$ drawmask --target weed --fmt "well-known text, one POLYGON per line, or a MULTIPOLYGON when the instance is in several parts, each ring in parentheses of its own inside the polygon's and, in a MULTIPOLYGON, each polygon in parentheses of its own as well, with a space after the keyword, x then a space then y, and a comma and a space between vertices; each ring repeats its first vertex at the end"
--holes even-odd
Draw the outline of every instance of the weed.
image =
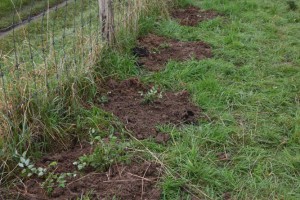
POLYGON ((32 176, 33 175, 38 175, 36 176, 41 177, 45 175, 48 169, 40 167, 36 168, 34 164, 30 161, 30 159, 26 157, 27 152, 24 152, 21 156, 16 150, 15 154, 15 158, 16 156, 19 160, 18 166, 21 168, 22 168, 22 174, 28 177, 32 176))
POLYGON ((147 93, 139 92, 140 94, 143 98, 143 103, 150 104, 148 103, 153 103, 155 100, 160 99, 163 97, 162 91, 159 91, 157 87, 153 86, 147 93))
POLYGON ((42 184, 42 187, 46 190, 48 195, 51 195, 55 187, 65 188, 66 186, 67 178, 71 178, 76 177, 76 174, 74 173, 63 173, 57 174, 53 172, 52 172, 50 173, 49 173, 46 179, 42 184))
POLYGON ((73 162, 73 165, 77 166, 77 167, 79 171, 84 169, 87 165, 88 164, 87 161, 87 156, 81 156, 78 161, 73 162))
POLYGON ((64 188, 66 185, 66 178, 70 177, 74 177, 77 175, 74 173, 66 173, 56 174, 55 172, 55 168, 53 171, 49 171, 57 165, 57 162, 51 162, 48 167, 48 168, 49 169, 40 167, 36 168, 34 164, 31 162, 29 158, 26 158, 26 153, 28 152, 24 152, 21 156, 17 151, 14 155, 21 160, 19 161, 18 165, 21 169, 22 167, 22 174, 28 177, 35 175, 39 177, 46 177, 45 181, 42 183, 42 187, 46 190, 48 194, 51 194, 54 188, 58 186, 59 187, 64 188))
POLYGON ((164 49, 170 48, 170 44, 169 44, 165 42, 165 43, 160 44, 159 47, 159 48, 164 49))
POLYGON ((77 161, 72 164, 77 166, 78 170, 83 170, 85 167, 90 166, 96 169, 101 171, 105 170, 111 165, 118 162, 123 162, 129 159, 129 157, 126 153, 126 149, 129 147, 129 143, 123 142, 118 142, 118 140, 115 136, 111 136, 105 141, 102 140, 100 136, 98 136, 93 139, 93 143, 96 147, 92 154, 88 155, 81 156, 78 161, 77 161))
POLYGON ((107 96, 104 95, 102 96, 99 98, 98 97, 98 102, 102 104, 104 104, 108 102, 109 100, 107 96))

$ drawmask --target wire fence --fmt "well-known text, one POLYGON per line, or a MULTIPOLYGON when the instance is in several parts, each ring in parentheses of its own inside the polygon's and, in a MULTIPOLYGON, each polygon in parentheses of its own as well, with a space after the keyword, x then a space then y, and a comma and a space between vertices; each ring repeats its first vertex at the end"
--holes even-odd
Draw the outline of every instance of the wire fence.
POLYGON ((99 58, 104 46, 113 45, 118 39, 118 34, 122 33, 129 34, 136 33, 138 29, 138 21, 141 13, 147 12, 147 5, 154 2, 151 0, 68 0, 52 7, 48 5, 37 15, 32 14, 37 0, 31 0, 29 15, 26 19, 21 19, 20 14, 22 8, 13 10, 11 17, 13 22, 9 29, 4 33, 0 34, 0 109, 10 112, 18 109, 31 98, 37 95, 42 95, 46 96, 55 90, 58 86, 72 77, 76 77, 80 74, 90 73, 96 62, 99 58), (20 105, 14 105, 13 99, 19 98, 20 105))

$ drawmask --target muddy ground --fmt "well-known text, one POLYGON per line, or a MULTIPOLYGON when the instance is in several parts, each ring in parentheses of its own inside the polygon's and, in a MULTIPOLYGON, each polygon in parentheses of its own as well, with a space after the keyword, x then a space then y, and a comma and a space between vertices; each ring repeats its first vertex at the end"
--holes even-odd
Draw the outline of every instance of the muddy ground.
POLYGON ((190 96, 187 91, 183 91, 174 93, 161 91, 157 88, 157 94, 153 102, 145 102, 145 97, 141 94, 147 94, 153 86, 148 86, 143 84, 137 79, 134 78, 123 81, 119 83, 112 80, 108 83, 109 88, 108 97, 108 102, 102 105, 106 111, 111 112, 119 118, 125 125, 127 129, 133 132, 134 136, 138 139, 155 138, 156 141, 160 143, 164 143, 168 141, 169 135, 160 132, 156 127, 157 125, 170 124, 178 125, 185 124, 197 123, 197 122, 201 116, 201 109, 193 104, 190 100, 190 96))
POLYGON ((196 26, 201 22, 206 20, 210 20, 220 15, 215 11, 211 10, 200 10, 199 8, 192 6, 191 6, 184 9, 176 9, 171 12, 171 16, 176 20, 182 25, 187 26, 196 26))
POLYGON ((158 180, 161 175, 162 170, 160 165, 152 162, 144 161, 138 159, 129 164, 117 164, 113 165, 105 172, 98 172, 91 168, 88 168, 83 171, 79 172, 73 164, 82 155, 91 153, 92 149, 88 143, 77 145, 72 149, 43 157, 36 165, 40 167, 47 167, 53 161, 57 162, 57 166, 52 170, 55 174, 59 174, 71 172, 76 172, 76 177, 70 177, 66 178, 66 183, 64 188, 60 187, 56 184, 51 188, 51 192, 44 187, 42 187, 43 182, 45 182, 45 178, 33 178, 18 184, 11 192, 10 199, 15 199, 18 195, 20 199, 32 200, 53 199, 59 199, 63 200, 68 199, 77 199, 84 195, 88 195, 92 199, 110 199, 114 198, 121 199, 150 199, 155 200, 160 199, 161 191, 156 186, 158 180))
POLYGON ((144 37, 139 38, 137 47, 133 49, 133 53, 138 57, 138 66, 143 67, 151 71, 158 71, 164 68, 169 60, 182 61, 193 59, 193 58, 199 60, 212 57, 211 46, 203 42, 199 41, 193 42, 185 42, 160 36, 154 34, 150 34, 144 37))

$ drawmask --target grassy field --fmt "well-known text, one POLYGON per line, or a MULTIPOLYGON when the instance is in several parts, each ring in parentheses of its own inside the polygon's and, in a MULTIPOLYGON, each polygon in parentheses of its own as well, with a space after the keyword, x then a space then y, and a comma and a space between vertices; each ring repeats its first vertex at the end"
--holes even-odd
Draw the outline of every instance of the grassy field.
POLYGON ((10 26, 14 23, 17 23, 26 19, 31 15, 32 16, 38 14, 46 9, 64 1, 65 0, 46 0, 48 1, 42 0, 1 0, 0 5, 0 29, 2 29, 6 28, 10 26), (14 14, 16 11, 17 13, 14 20, 14 14))
MULTIPOLYGON (((155 17, 141 19, 141 35, 150 31, 160 35, 185 41, 204 41, 212 45, 214 57, 202 61, 193 60, 182 62, 169 61, 164 71, 153 73, 147 72, 134 66, 136 59, 129 50, 135 45, 132 35, 125 36, 126 45, 125 51, 107 51, 96 70, 103 77, 112 77, 122 79, 138 75, 145 83, 153 83, 167 90, 176 91, 186 89, 192 94, 193 102, 203 109, 209 120, 200 122, 199 125, 186 125, 180 128, 169 125, 163 125, 158 128, 171 135, 171 141, 166 145, 160 145, 151 140, 134 141, 131 148, 144 152, 147 158, 159 160, 168 170, 159 185, 162 189, 162 199, 191 199, 193 194, 203 199, 224 199, 224 194, 230 194, 231 199, 300 199, 300 193, 300 45, 299 34, 300 12, 291 8, 285 1, 275 0, 184 0, 180 0, 182 7, 191 4, 206 9, 216 10, 222 15, 213 20, 202 22, 196 27, 183 27, 173 20, 155 21, 155 17), (220 154, 229 156, 226 162, 218 158, 220 154)), ((68 119, 51 103, 45 113, 48 120, 47 133, 52 129, 66 130, 83 135, 89 128, 100 128, 96 123, 106 126, 108 121, 115 125, 115 120, 105 118, 102 112, 87 111, 83 108, 71 107, 64 108, 64 113, 69 113, 68 119)), ((79 93, 84 96, 95 88, 83 83, 79 93)), ((65 99, 59 106, 65 105, 65 99)))
POLYGON ((199 40, 205 41, 213 46, 214 58, 209 60, 199 61, 194 60, 183 63, 170 62, 165 71, 148 76, 146 80, 151 81, 173 90, 187 88, 193 95, 193 99, 206 113, 213 121, 204 122, 199 126, 188 126, 179 130, 169 127, 165 127, 174 140, 172 144, 161 153, 171 169, 182 175, 182 178, 176 180, 167 176, 163 184, 166 194, 166 199, 179 199, 180 187, 181 183, 189 183, 200 189, 213 199, 221 198, 222 194, 228 192, 232 193, 232 199, 299 199, 300 149, 300 46, 299 34, 300 12, 291 10, 285 1, 260 0, 240 1, 203 0, 189 2, 204 9, 214 9, 225 15, 216 19, 199 24, 196 28, 181 27, 174 21, 163 21, 156 30, 158 34, 186 41, 199 40), (217 155, 221 152, 230 154, 230 162, 223 162, 218 160, 217 155))
POLYGON ((161 159, 176 176, 166 176, 161 185, 164 192, 162 199, 182 199, 189 198, 182 189, 187 185, 200 196, 207 199, 222 199, 224 194, 230 193, 232 199, 299 199, 300 149, 300 49, 299 30, 300 12, 292 10, 286 2, 269 0, 261 1, 257 0, 243 1, 204 0, 200 1, 189 0, 181 3, 188 3, 206 9, 213 9, 224 15, 210 21, 203 22, 196 27, 183 27, 173 20, 162 21, 155 25, 154 32, 160 35, 185 41, 192 41, 199 40, 207 42, 213 46, 214 58, 201 61, 193 60, 182 63, 170 61, 164 71, 151 74, 146 73, 142 76, 145 81, 154 83, 170 90, 186 89, 191 92, 194 102, 205 110, 211 121, 202 123, 198 126, 186 126, 180 129, 170 126, 162 126, 161 129, 171 135, 172 141, 166 148, 152 143, 144 144, 161 159), (228 154, 230 161, 225 162, 218 159, 219 153, 228 154))

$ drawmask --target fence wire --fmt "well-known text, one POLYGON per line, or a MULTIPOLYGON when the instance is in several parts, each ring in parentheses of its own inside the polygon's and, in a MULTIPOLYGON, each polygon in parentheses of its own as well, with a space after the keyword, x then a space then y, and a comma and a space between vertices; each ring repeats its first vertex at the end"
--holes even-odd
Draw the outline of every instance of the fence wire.
POLYGON ((100 55, 102 49, 107 43, 116 40, 115 36, 119 34, 132 34, 137 32, 138 28, 138 20, 142 12, 147 12, 146 5, 152 2, 149 0, 67 0, 51 7, 46 3, 39 13, 33 12, 36 8, 37 0, 32 0, 30 4, 29 13, 27 17, 21 18, 22 7, 12 11, 12 25, 7 30, 5 34, 0 35, 0 109, 9 111, 18 107, 18 105, 13 105, 13 99, 17 96, 22 102, 35 95, 47 95, 57 88, 63 82, 68 81, 70 77, 75 77, 81 74, 90 73, 100 55), (101 3, 106 2, 105 9, 101 3), (109 16, 106 14, 112 11, 109 16))

